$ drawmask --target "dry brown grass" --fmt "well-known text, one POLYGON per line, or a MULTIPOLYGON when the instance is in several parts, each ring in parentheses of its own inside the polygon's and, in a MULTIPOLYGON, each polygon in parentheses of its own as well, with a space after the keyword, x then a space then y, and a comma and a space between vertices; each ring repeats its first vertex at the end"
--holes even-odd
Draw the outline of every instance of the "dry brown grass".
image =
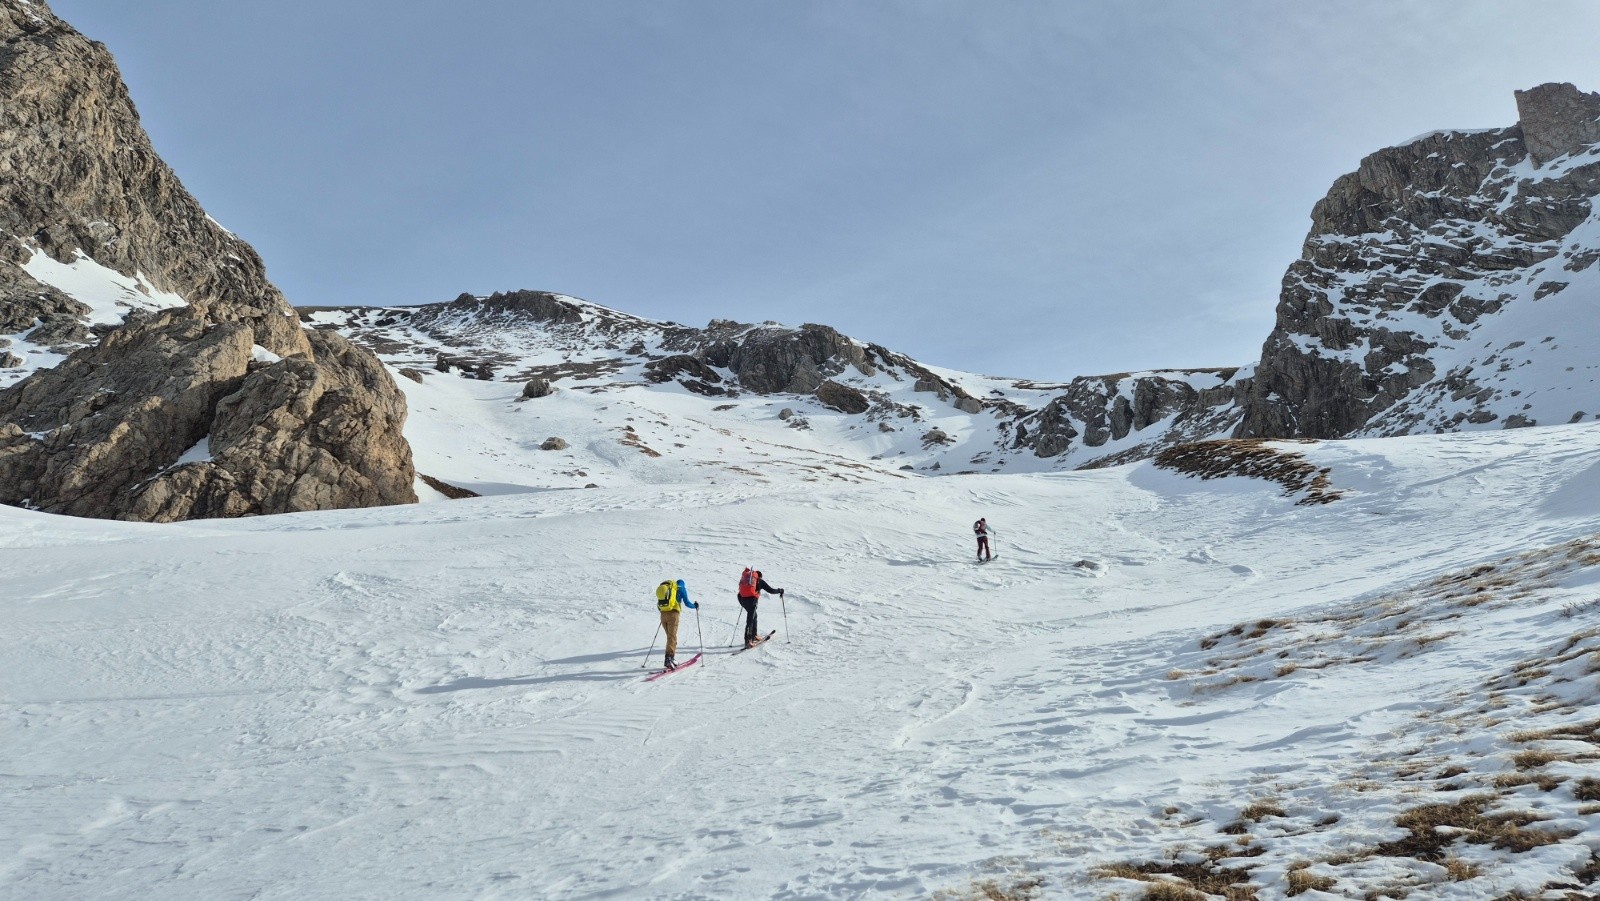
POLYGON ((1151 883, 1142 896, 1146 899, 1204 899, 1208 896, 1220 896, 1228 901, 1256 901, 1257 889, 1249 883, 1249 870, 1218 866, 1217 861, 1233 857, 1255 856, 1265 852, 1264 848, 1245 850, 1223 844, 1206 849, 1206 862, 1180 863, 1175 861, 1117 864, 1100 868, 1093 874, 1100 878, 1120 878, 1151 883))
POLYGON ((1600 779, 1592 777, 1583 777, 1574 785, 1573 792, 1575 799, 1579 801, 1593 802, 1600 801, 1600 779))
POLYGON ((1268 817, 1282 817, 1286 816, 1284 809, 1274 800, 1258 800, 1245 807, 1239 815, 1243 819, 1258 822, 1268 817))
POLYGON ((1512 759, 1514 766, 1520 771, 1535 769, 1557 760, 1565 759, 1565 755, 1545 750, 1528 750, 1516 753, 1512 759))
POLYGON ((1543 774, 1532 774, 1520 772, 1498 775, 1492 782, 1498 788, 1513 788, 1535 783, 1542 791, 1548 792, 1552 791, 1561 784, 1566 781, 1566 777, 1543 774))
POLYGON ((1481 874, 1481 869, 1477 866, 1453 855, 1445 860, 1443 865, 1450 880, 1460 882, 1475 878, 1481 874))
POLYGON ((1004 882, 995 879, 975 880, 967 887, 957 890, 939 890, 932 895, 933 901, 1033 901, 1040 898, 1045 882, 1042 878, 1033 876, 1012 878, 1004 882))
POLYGON ((1524 811, 1490 814, 1486 811, 1496 799, 1489 795, 1476 795, 1455 802, 1425 805, 1405 811, 1396 818, 1396 825, 1408 831, 1408 837, 1378 845, 1373 853, 1380 856, 1407 857, 1437 863, 1445 859, 1445 851, 1458 839, 1477 844, 1489 844, 1498 849, 1519 853, 1570 838, 1575 832, 1524 828, 1542 819, 1540 815, 1524 811))
POLYGON ((1332 489, 1328 469, 1318 469, 1300 454, 1271 447, 1263 439, 1224 439, 1180 444, 1163 451, 1155 458, 1155 465, 1206 480, 1231 476, 1257 478, 1275 482, 1283 486, 1285 496, 1304 495, 1296 503, 1301 506, 1329 503, 1340 498, 1342 493, 1332 489))
POLYGON ((1146 889, 1142 897, 1146 901, 1210 901, 1207 895, 1181 883, 1165 882, 1153 883, 1146 889))
POLYGON ((1519 743, 1547 740, 1567 740, 1584 741, 1600 745, 1600 719, 1541 730, 1526 730, 1512 733, 1507 737, 1512 741, 1519 743))
POLYGON ((1308 891, 1328 891, 1335 887, 1337 880, 1330 877, 1313 875, 1307 871, 1312 863, 1302 861, 1290 865, 1286 874, 1288 888, 1286 892, 1287 896, 1296 896, 1308 891))

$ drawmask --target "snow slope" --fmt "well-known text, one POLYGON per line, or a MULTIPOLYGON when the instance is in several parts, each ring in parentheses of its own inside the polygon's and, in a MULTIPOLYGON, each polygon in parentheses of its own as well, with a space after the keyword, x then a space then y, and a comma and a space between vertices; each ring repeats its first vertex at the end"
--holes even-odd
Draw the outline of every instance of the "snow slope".
MULTIPOLYGON (((633 477, 597 490, 539 490, 439 504, 163 526, 71 520, 0 507, 0 550, 7 562, 0 637, 0 898, 725 898, 966 897, 1137 898, 1159 872, 1226 874, 1268 899, 1314 884, 1297 898, 1355 897, 1404 887, 1412 898, 1488 898, 1596 878, 1595 735, 1600 427, 1582 426, 1295 445, 1346 494, 1330 505, 1297 507, 1275 484, 1248 479, 1192 480, 1146 463, 1095 471, 945 478, 731 479, 700 485, 655 478, 643 454, 633 477), (647 685, 642 666, 655 624, 650 590, 665 577, 683 577, 704 608, 684 621, 684 649, 708 648, 706 664, 647 685), (730 656, 735 578, 751 562, 788 596, 762 602, 760 620, 779 640, 730 656), (1449 847, 1403 846, 1402 813, 1431 804, 1476 815, 1449 847), (981 513, 997 528, 997 561, 972 564, 966 526, 981 513)), ((520 477, 510 451, 462 469, 483 484, 520 477)))
MULTIPOLYGON (((34 251, 22 268, 28 275, 86 305, 89 313, 81 319, 87 326, 112 326, 120 324, 134 311, 152 311, 187 306, 187 301, 180 296, 154 288, 142 273, 130 277, 101 265, 79 251, 70 263, 63 263, 40 251, 34 251)), ((0 368, 0 388, 10 387, 40 369, 50 368, 60 363, 74 347, 48 347, 29 340, 26 333, 7 336, 0 335, 0 351, 16 354, 20 365, 0 368)))

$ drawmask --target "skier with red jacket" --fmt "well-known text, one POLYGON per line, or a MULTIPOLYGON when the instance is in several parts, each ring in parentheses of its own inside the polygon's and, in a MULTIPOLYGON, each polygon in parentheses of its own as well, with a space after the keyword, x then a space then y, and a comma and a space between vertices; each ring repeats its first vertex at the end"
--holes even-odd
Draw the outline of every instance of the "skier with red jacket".
POLYGON ((746 613, 745 648, 753 647, 761 638, 757 625, 757 603, 761 593, 784 595, 784 589, 771 587, 762 577, 762 573, 748 567, 741 574, 738 592, 738 602, 746 613))

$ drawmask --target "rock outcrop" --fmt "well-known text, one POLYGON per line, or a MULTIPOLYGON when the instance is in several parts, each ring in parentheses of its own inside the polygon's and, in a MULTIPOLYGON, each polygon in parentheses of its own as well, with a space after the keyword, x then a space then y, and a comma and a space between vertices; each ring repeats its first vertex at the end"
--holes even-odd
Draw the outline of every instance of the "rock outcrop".
POLYGON ((1367 156, 1356 171, 1339 179, 1315 208, 1303 252, 1284 277, 1274 330, 1266 341, 1238 436, 1327 438, 1492 427, 1539 418, 1565 422, 1578 406, 1587 376, 1566 376, 1555 320, 1588 321, 1600 286, 1593 267, 1600 254, 1593 203, 1600 190, 1600 97, 1562 83, 1518 93, 1520 125, 1489 131, 1436 133, 1367 156))
POLYGON ((1150 456, 1162 448, 1231 431, 1243 412, 1238 400, 1249 392, 1250 380, 1233 369, 1122 374, 1073 379, 1064 392, 1035 413, 1016 420, 1013 448, 1030 448, 1041 458, 1055 458, 1076 449, 1084 451, 1079 465, 1100 464, 1150 456))
POLYGON ((56 18, 41 0, 0 0, 0 330, 72 353, 62 364, 35 373, 0 393, 0 502, 81 516, 159 521, 415 502, 410 450, 401 433, 405 412, 403 397, 375 357, 336 334, 309 334, 267 276, 261 260, 248 245, 212 222, 153 151, 109 53, 56 18), (187 305, 88 328, 86 306, 30 274, 37 253, 64 265, 93 263, 182 298, 187 305))

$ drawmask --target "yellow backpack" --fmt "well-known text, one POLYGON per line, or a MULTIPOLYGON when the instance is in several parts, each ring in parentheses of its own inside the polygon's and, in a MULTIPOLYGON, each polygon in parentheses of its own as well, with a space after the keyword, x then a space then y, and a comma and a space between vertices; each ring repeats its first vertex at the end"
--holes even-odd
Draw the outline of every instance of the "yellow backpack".
POLYGON ((656 595, 658 610, 665 612, 677 609, 676 585, 674 580, 665 580, 657 586, 656 595))

